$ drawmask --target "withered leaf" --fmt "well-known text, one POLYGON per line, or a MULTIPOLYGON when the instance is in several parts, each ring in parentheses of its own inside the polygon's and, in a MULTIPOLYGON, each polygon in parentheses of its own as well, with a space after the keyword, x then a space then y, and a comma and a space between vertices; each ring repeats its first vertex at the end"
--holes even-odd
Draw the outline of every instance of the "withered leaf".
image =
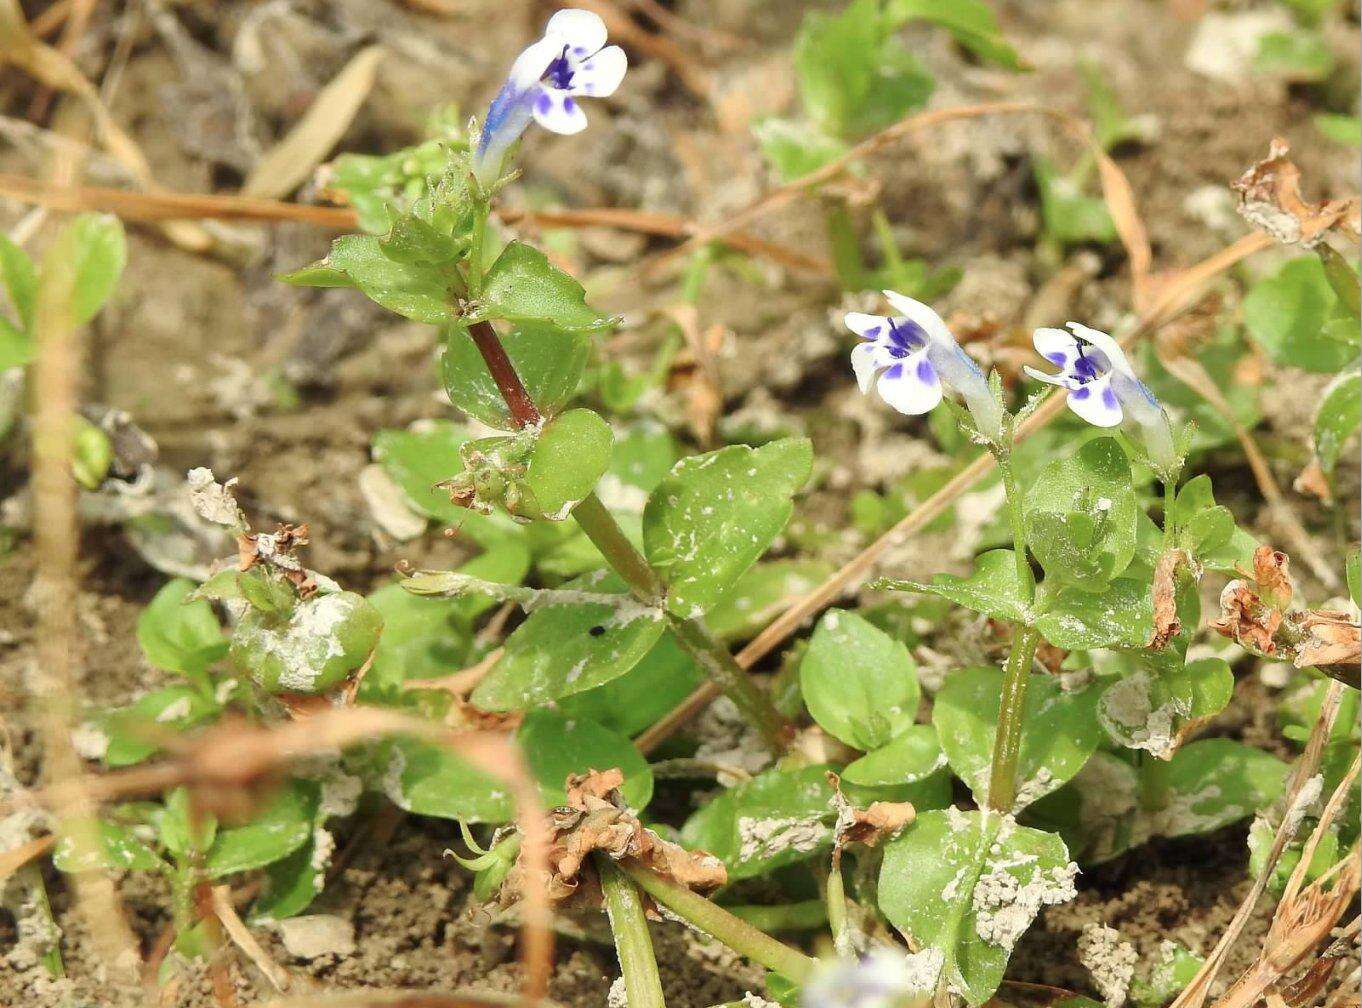
POLYGON ((1234 579, 1226 585, 1220 596, 1220 617, 1210 623, 1212 629, 1260 656, 1270 656, 1276 653, 1275 635, 1282 622, 1281 613, 1265 604, 1252 587, 1244 579, 1234 579))
POLYGON ((1310 248, 1317 244, 1329 230, 1337 228, 1355 237, 1358 232, 1359 203, 1356 198, 1310 203, 1301 197, 1299 168, 1288 158, 1290 147, 1285 139, 1278 137, 1271 140, 1268 156, 1252 165, 1231 185, 1239 197, 1238 212, 1252 225, 1264 231, 1279 242, 1310 248))
POLYGON ((1297 647, 1294 663, 1297 667, 1336 665, 1357 665, 1362 658, 1362 631, 1345 612, 1325 610, 1304 612, 1299 624, 1307 636, 1297 647))
POLYGON ((1195 578, 1197 573, 1190 555, 1185 549, 1175 548, 1162 553, 1156 566, 1152 589, 1154 620, 1154 631, 1148 647, 1158 650, 1165 648, 1182 630, 1182 625, 1177 613, 1177 574, 1185 566, 1195 578))

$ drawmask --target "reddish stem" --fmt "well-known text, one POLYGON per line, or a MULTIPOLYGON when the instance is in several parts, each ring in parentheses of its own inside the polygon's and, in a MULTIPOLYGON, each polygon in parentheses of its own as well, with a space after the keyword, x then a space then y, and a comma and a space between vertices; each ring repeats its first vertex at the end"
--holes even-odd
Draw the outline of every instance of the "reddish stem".
POLYGON ((469 325, 469 332, 506 404, 513 422, 519 428, 538 425, 543 418, 520 379, 493 326, 486 320, 469 325))

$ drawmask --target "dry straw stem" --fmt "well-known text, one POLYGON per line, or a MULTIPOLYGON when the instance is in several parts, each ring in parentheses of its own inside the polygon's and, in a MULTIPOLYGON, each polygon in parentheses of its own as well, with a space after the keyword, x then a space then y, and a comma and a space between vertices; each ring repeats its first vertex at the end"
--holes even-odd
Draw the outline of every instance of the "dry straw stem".
MULTIPOLYGON (((41 42, 33 36, 16 0, 0 0, 0 65, 10 62, 49 87, 72 94, 82 101, 92 116, 100 141, 114 159, 120 163, 138 184, 153 191, 156 186, 149 163, 135 141, 118 125, 101 99, 97 90, 68 57, 56 49, 41 42)), ((199 225, 189 222, 177 222, 165 225, 165 233, 178 245, 192 251, 206 251, 214 241, 199 225)))
POLYGON ((374 45, 361 49, 319 93, 302 117, 279 142, 260 158, 243 184, 241 194, 246 197, 273 198, 284 196, 308 179, 313 171, 327 156, 349 127, 372 89, 385 50, 382 46, 374 45))
POLYGON ((273 961, 239 917, 233 905, 231 887, 226 885, 213 887, 211 893, 212 907, 226 933, 232 940, 270 982, 277 991, 287 991, 292 979, 288 971, 273 961))
POLYGON ((424 990, 364 990, 347 992, 334 992, 302 997, 275 1000, 262 1004, 259 1008, 560 1008, 555 1003, 543 998, 529 1000, 523 996, 491 992, 424 990))
MULTIPOLYGON (((1201 1008, 1209 995, 1212 984, 1223 967, 1230 952, 1257 905, 1298 822, 1292 824, 1293 815, 1284 814, 1261 872, 1221 937, 1194 978, 1169 1008, 1201 1008)), ((1306 783, 1318 770, 1324 746, 1330 735, 1341 703, 1344 686, 1332 680, 1322 702, 1320 713, 1290 781, 1284 800, 1284 808, 1289 811, 1306 783)))
POLYGON ((54 834, 34 838, 8 850, 0 852, 0 888, 3 888, 3 883, 14 873, 35 859, 47 853, 55 844, 56 838, 54 834))

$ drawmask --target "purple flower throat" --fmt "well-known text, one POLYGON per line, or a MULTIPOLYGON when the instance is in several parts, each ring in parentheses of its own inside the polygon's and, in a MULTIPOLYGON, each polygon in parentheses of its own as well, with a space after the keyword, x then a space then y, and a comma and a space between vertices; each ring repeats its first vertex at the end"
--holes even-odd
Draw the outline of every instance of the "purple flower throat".
POLYGON ((571 86, 574 75, 574 70, 567 58, 569 47, 565 44, 560 55, 553 60, 546 69, 542 79, 555 89, 566 90, 571 86))

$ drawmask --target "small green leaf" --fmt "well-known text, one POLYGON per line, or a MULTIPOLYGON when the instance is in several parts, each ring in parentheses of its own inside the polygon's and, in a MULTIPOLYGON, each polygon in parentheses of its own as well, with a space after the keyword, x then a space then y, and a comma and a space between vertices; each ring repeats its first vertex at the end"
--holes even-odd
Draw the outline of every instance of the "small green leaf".
POLYGON ((445 747, 409 739, 396 739, 385 746, 386 766, 380 784, 384 792, 396 805, 409 812, 472 823, 505 823, 514 816, 514 804, 505 785, 475 768, 445 747))
POLYGON ((790 182, 816 171, 840 157, 848 149, 846 144, 825 134, 812 123, 768 116, 754 127, 754 134, 768 163, 772 166, 778 179, 783 182, 790 182))
POLYGON ((538 437, 531 455, 525 480, 545 518, 564 520, 572 507, 593 490, 610 463, 613 438, 609 425, 596 413, 587 409, 573 409, 555 417, 546 424, 538 437))
POLYGON ((1321 242, 1315 250, 1320 259, 1326 278, 1340 302, 1342 309, 1355 320, 1362 314, 1362 289, 1356 268, 1340 253, 1326 242, 1321 242))
POLYGON ((876 583, 875 587, 886 590, 919 592, 940 597, 995 619, 1016 623, 1027 623, 1030 616, 1023 589, 1018 580, 1015 556, 1012 550, 996 549, 980 555, 970 576, 963 578, 948 574, 936 574, 930 584, 911 581, 887 579, 876 583))
POLYGON ((474 691, 472 699, 480 708, 496 711, 528 708, 597 687, 629 671, 653 646, 665 628, 661 613, 641 607, 624 592, 624 583, 614 575, 590 576, 572 582, 566 587, 619 595, 619 606, 596 603, 565 603, 537 607, 505 642, 503 657, 474 691))
POLYGON ((184 731, 211 719, 218 711, 218 705, 195 689, 185 685, 174 685, 145 695, 129 706, 115 710, 95 720, 94 727, 109 740, 103 761, 110 767, 128 766, 139 762, 158 752, 161 747, 153 739, 159 734, 171 731, 184 731))
POLYGON ((598 687, 568 696, 557 701, 557 708, 569 717, 584 717, 616 732, 632 737, 651 725, 687 697, 705 678, 695 661, 680 645, 672 634, 664 633, 643 658, 625 673, 598 687))
POLYGON ((1117 233, 1106 204, 1102 199, 1083 192, 1073 177, 1062 175, 1048 159, 1037 156, 1032 164, 1039 193, 1043 230, 1047 237, 1061 245, 1073 245, 1087 243, 1111 244, 1117 240, 1117 233))
POLYGON ((853 784, 872 787, 881 787, 915 783, 924 780, 945 767, 947 762, 934 725, 910 725, 882 747, 865 755, 848 765, 842 773, 843 781, 853 784))
POLYGON ((316 843, 315 834, 292 853, 266 866, 263 889, 251 909, 250 919, 253 924, 280 920, 299 914, 309 906, 321 890, 324 873, 314 862, 316 843))
POLYGON ((979 58, 1013 71, 1025 69, 1026 65, 1014 48, 1003 39, 994 11, 985 0, 890 0, 887 6, 887 16, 894 21, 902 22, 918 19, 935 23, 947 29, 960 44, 979 58))
POLYGON ((165 864, 158 855, 136 835, 134 827, 101 819, 96 824, 99 850, 93 854, 87 850, 78 855, 70 836, 63 836, 54 849, 52 856, 53 865, 61 871, 69 873, 95 870, 130 871, 147 871, 161 869, 165 864))
MULTIPOLYGON (((12 324, 8 319, 0 315, 0 371, 26 365, 33 360, 35 345, 32 337, 12 324)), ((12 418, 4 423, 12 423, 12 418)))
POLYGON ((1163 1008, 1196 977, 1204 963, 1204 959, 1175 942, 1167 939, 1160 944, 1158 956, 1154 961, 1152 970, 1145 976, 1135 978, 1130 987, 1130 999, 1137 1008, 1163 1008))
POLYGON ((476 320, 501 319, 517 323, 537 323, 551 325, 563 331, 578 332, 601 329, 611 321, 586 305, 584 290, 576 280, 551 264, 542 252, 518 241, 511 241, 486 273, 478 306, 468 317, 476 320))
POLYGON ((178 859, 183 859, 205 851, 212 845, 217 834, 217 820, 210 812, 195 812, 187 787, 181 786, 172 790, 166 797, 164 804, 156 819, 160 839, 169 853, 178 859))
POLYGON ((727 644, 747 640, 758 633, 793 601, 809 593, 834 573, 831 565, 821 560, 792 560, 760 561, 742 575, 706 616, 706 624, 715 638, 727 644))
MULTIPOLYGON (((1274 361, 1321 373, 1335 373, 1354 361, 1357 355, 1356 344, 1332 338, 1326 331, 1331 320, 1346 318, 1346 312, 1325 275, 1324 267, 1316 256, 1305 256, 1287 262, 1277 273, 1255 283, 1244 299, 1243 314, 1249 335, 1274 361)), ((1356 321, 1349 319, 1348 323, 1356 340, 1356 321)))
POLYGON ((703 850, 720 858, 728 868, 730 882, 762 875, 780 867, 802 861, 826 849, 832 842, 832 824, 835 818, 832 786, 827 782, 825 766, 809 766, 794 770, 770 770, 727 790, 694 813, 681 829, 682 841, 688 848, 703 850))
POLYGON ((116 288, 126 263, 126 242, 121 222, 111 215, 89 213, 78 215, 57 239, 57 247, 75 272, 71 306, 71 321, 78 326, 86 324, 96 315, 116 288))
POLYGON ((1229 574, 1249 564, 1257 544, 1253 538, 1238 527, 1231 512, 1226 508, 1216 505, 1209 476, 1201 474, 1186 483, 1178 492, 1173 511, 1178 545, 1186 549, 1206 568, 1229 574))
POLYGON ((1062 588, 1052 596, 1043 586, 1039 605, 1044 608, 1036 620, 1036 627, 1051 644, 1069 650, 1084 650, 1113 647, 1142 647, 1153 635, 1153 610, 1151 592, 1147 582, 1131 578, 1119 578, 1099 592, 1091 592, 1078 588, 1062 588))
POLYGON ((75 423, 71 462, 73 475, 80 486, 91 491, 97 490, 107 476, 113 460, 113 449, 109 437, 103 430, 78 414, 74 419, 75 423))
POLYGON ((1272 755, 1230 739, 1216 738, 1194 742, 1180 748, 1168 762, 1150 761, 1141 767, 1145 788, 1163 796, 1164 800, 1155 817, 1155 832, 1163 836, 1174 837, 1207 833, 1249 816, 1273 803, 1284 791, 1287 766, 1272 755))
POLYGON ((538 782, 546 806, 557 806, 567 803, 565 785, 568 775, 619 768, 625 774, 621 792, 626 803, 636 811, 644 809, 652 797, 653 775, 646 759, 625 736, 590 720, 546 709, 538 709, 528 713, 517 734, 517 738, 532 773, 538 782))
POLYGON ((1362 422, 1362 373, 1350 370, 1338 376, 1323 393, 1315 418, 1313 441, 1316 454, 1325 473, 1332 472, 1349 439, 1357 432, 1362 422))
POLYGON ((312 837, 318 806, 319 786, 313 781, 293 780, 285 785, 271 804, 247 824, 219 830, 205 857, 205 869, 210 878, 221 878, 228 875, 261 867, 283 859, 303 845, 312 837))
POLYGON ((1099 437, 1085 443, 1073 456, 1046 465, 1025 495, 1024 506, 1028 543, 1050 579, 1096 591, 1124 570, 1135 554, 1138 505, 1133 491, 1129 461, 1117 442, 1111 437, 1099 437))
POLYGON ((1345 147, 1354 148, 1362 144, 1362 119, 1357 116, 1333 113, 1318 113, 1312 117, 1316 128, 1330 141, 1345 147))
POLYGON ((1311 83, 1327 80, 1335 65, 1335 58, 1323 36, 1317 32, 1302 28, 1297 28, 1289 32, 1270 32, 1261 37, 1253 65, 1256 72, 1280 77, 1293 82, 1311 83))
POLYGON ((923 995, 929 995, 939 988, 960 992, 971 1007, 983 1004, 999 988, 1013 947, 1041 907, 1062 903, 1074 897, 1073 875, 1077 872, 1060 837, 1020 825, 996 813, 949 810, 924 812, 911 826, 886 844, 878 885, 878 902, 887 919, 913 942, 922 960, 923 995))
POLYGON ((678 615, 691 618, 712 608, 783 530, 793 511, 792 497, 808 480, 813 459, 809 440, 789 438, 754 449, 739 444, 682 460, 651 494, 643 516, 643 541, 647 558, 669 585, 668 608, 678 615))
MULTIPOLYGON (((1020 752, 1017 764, 1015 812, 1061 786, 1081 770, 1103 736, 1095 711, 1100 689, 1094 685, 1076 693, 1064 693, 1054 678, 1032 673, 1026 692, 1020 752)), ((1002 686, 1002 671, 992 668, 969 668, 950 673, 935 700, 932 719, 942 747, 955 773, 970 787, 980 805, 987 805, 993 750, 1002 686)))
MULTIPOLYGON (((583 334, 542 322, 525 321, 500 336, 503 347, 536 406, 546 416, 553 416, 576 394, 590 351, 589 340, 583 334)), ((452 403, 469 415, 496 429, 509 430, 512 425, 504 400, 481 355, 465 328, 460 323, 447 327, 445 349, 441 363, 443 382, 452 403)))
POLYGON ((234 631, 229 653, 233 666, 269 692, 321 693, 337 685, 369 659, 379 640, 383 617, 373 605, 357 593, 342 591, 313 597, 299 603, 285 622, 253 612, 246 613, 234 631))
POLYGON ((395 220, 390 230, 379 242, 380 252, 393 261, 418 268, 427 267, 439 268, 452 265, 461 258, 469 243, 467 238, 456 238, 438 229, 414 214, 406 214, 395 220))
POLYGON ((368 297, 386 309, 411 320, 432 325, 443 325, 456 316, 450 289, 453 278, 446 268, 398 262, 384 254, 379 238, 371 235, 345 235, 335 240, 327 257, 318 264, 284 278, 287 282, 311 286, 339 286, 339 276, 343 276, 368 297))
POLYGON ((800 663, 800 685, 804 700, 815 721, 827 732, 856 749, 867 751, 879 749, 914 723, 920 694, 915 663, 904 645, 854 613, 833 608, 820 620, 800 663))
POLYGON ((194 678, 200 677, 206 668, 226 653, 227 643, 210 604, 204 600, 185 601, 195 588, 194 583, 184 579, 176 579, 163 586, 138 618, 136 632, 137 640, 145 657, 154 667, 194 678))
POLYGON ((31 257, 4 234, 0 234, 0 280, 8 294, 10 302, 16 312, 19 330, 30 332, 33 326, 38 286, 37 270, 31 257))
POLYGON ((1181 731, 1188 723, 1211 717, 1224 709, 1233 693, 1234 677, 1227 663, 1220 658, 1207 658, 1184 664, 1173 656, 1171 668, 1142 667, 1106 687, 1098 706, 1098 718, 1113 740, 1128 748, 1145 750, 1162 759, 1170 758, 1177 744, 1181 731))

